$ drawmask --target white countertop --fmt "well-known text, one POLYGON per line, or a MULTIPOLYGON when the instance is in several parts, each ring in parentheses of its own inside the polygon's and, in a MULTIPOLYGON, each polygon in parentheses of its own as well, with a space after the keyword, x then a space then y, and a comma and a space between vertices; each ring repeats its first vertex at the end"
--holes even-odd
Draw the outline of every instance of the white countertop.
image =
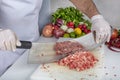
POLYGON ((40 64, 27 64, 27 59, 28 51, 26 51, 13 65, 1 76, 0 80, 29 80, 29 76, 33 73, 31 72, 35 72, 34 71, 38 66, 40 64))
MULTIPOLYGON (((36 70, 39 65, 40 64, 27 64, 27 61, 28 51, 26 51, 11 67, 1 76, 0 80, 30 80, 30 77, 32 73, 36 70)), ((120 61, 119 63, 120 57, 120 53, 118 53, 111 51, 105 46, 104 45, 105 59, 105 64, 104 68, 105 72, 102 80, 120 80, 120 61)))

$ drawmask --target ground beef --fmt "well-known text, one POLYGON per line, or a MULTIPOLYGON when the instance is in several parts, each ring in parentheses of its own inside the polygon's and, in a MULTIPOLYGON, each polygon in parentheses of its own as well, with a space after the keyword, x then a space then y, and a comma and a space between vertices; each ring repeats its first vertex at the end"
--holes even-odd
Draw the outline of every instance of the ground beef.
POLYGON ((58 62, 58 64, 63 66, 67 66, 71 69, 76 69, 77 71, 81 71, 94 67, 94 65, 98 62, 98 58, 97 60, 92 53, 87 51, 76 51, 75 53, 68 56, 62 59, 58 62))
POLYGON ((98 59, 96 59, 92 53, 88 51, 85 50, 83 46, 79 43, 77 42, 66 41, 62 42, 57 42, 54 48, 56 52, 57 56, 59 54, 71 54, 66 57, 62 59, 58 62, 58 64, 63 66, 67 66, 71 69, 77 69, 75 70, 80 71, 88 69, 93 67, 96 63, 97 61, 98 63, 98 59))
POLYGON ((83 47, 80 43, 76 42, 66 41, 62 42, 57 42, 55 46, 54 47, 55 52, 56 50, 56 54, 68 54, 72 52, 75 52, 77 50, 82 50, 83 48, 83 47))

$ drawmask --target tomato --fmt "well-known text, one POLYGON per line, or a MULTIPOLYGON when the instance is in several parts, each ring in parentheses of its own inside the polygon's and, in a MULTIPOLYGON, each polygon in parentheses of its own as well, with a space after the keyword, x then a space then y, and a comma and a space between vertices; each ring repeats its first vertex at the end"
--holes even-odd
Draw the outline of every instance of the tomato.
POLYGON ((118 37, 118 30, 117 29, 113 29, 112 36, 111 34, 111 39, 114 39, 118 37))
POLYGON ((74 23, 72 22, 68 22, 67 25, 69 28, 74 28, 74 23))
POLYGON ((91 30, 86 29, 83 31, 87 34, 91 32, 91 30))
POLYGON ((84 24, 82 25, 83 29, 86 29, 88 27, 84 24))
POLYGON ((78 25, 78 28, 82 29, 82 25, 78 25))
POLYGON ((77 28, 79 28, 83 31, 84 31, 88 28, 87 27, 85 24, 81 24, 77 26, 79 27, 77 28))

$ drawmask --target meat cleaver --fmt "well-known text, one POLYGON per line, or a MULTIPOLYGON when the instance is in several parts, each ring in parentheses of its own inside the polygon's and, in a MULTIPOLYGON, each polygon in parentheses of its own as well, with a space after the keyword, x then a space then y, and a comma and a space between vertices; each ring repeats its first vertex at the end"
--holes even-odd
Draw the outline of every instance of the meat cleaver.
MULTIPOLYGON (((55 46, 56 42, 38 42, 34 43, 27 41, 21 41, 22 45, 18 47, 17 45, 17 48, 20 48, 29 49, 28 59, 28 63, 31 63, 40 64, 38 63, 42 64, 54 62, 59 60, 67 56, 66 54, 58 55, 56 55, 56 53, 54 49, 54 44, 55 46)), ((76 41, 83 45, 85 49, 90 51, 95 49, 100 46, 100 45, 104 43, 105 42, 102 42, 98 44, 95 43, 93 37, 91 33, 87 35, 82 37, 73 39, 71 38, 60 38, 59 37, 58 42, 66 41, 70 40, 68 41, 76 41)))
POLYGON ((61 55, 57 56, 56 55, 54 50, 54 46, 56 42, 48 42, 50 43, 46 42, 33 42, 35 43, 28 41, 19 41, 21 42, 21 46, 17 46, 17 48, 29 49, 28 58, 28 63, 43 63, 41 64, 45 63, 49 63, 55 61, 56 61, 62 58, 62 56, 61 55))

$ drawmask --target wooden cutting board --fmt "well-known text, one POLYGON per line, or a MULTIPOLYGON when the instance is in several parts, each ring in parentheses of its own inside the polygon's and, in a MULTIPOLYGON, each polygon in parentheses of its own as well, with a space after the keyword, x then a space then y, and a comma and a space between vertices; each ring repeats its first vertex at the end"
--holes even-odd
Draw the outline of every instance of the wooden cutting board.
POLYGON ((57 63, 53 63, 42 65, 40 65, 30 77, 31 80, 101 80, 103 73, 103 66, 102 68, 103 64, 103 50, 102 48, 98 48, 95 50, 91 52, 95 55, 94 56, 100 61, 93 67, 95 68, 93 68, 79 72, 75 70, 71 70, 67 67, 58 65, 57 63))

